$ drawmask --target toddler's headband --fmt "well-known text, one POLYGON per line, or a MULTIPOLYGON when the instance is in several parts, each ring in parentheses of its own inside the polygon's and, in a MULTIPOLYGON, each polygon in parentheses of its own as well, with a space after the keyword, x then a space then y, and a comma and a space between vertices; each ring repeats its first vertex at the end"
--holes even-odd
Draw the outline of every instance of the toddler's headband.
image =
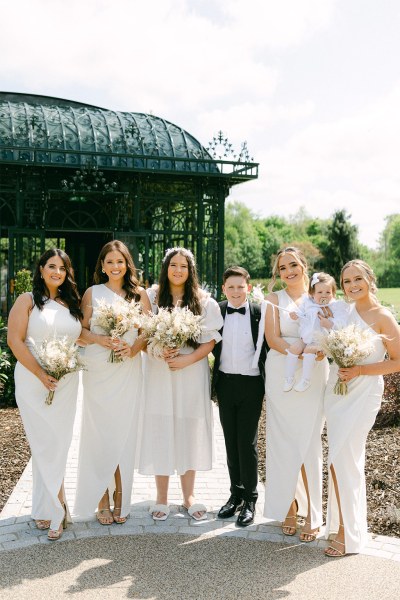
POLYGON ((310 286, 313 287, 317 284, 315 283, 319 283, 320 281, 319 277, 320 273, 313 273, 311 281, 310 286))

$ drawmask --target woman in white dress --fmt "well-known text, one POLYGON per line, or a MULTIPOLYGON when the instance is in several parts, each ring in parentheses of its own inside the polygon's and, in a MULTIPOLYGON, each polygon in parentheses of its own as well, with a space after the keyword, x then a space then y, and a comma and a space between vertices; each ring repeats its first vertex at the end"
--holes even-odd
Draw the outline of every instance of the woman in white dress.
POLYGON ((87 370, 83 374, 83 413, 78 468, 77 492, 74 513, 81 518, 91 518, 97 506, 97 519, 103 525, 114 523, 123 524, 129 515, 137 435, 139 401, 142 390, 141 350, 145 345, 138 335, 138 329, 134 327, 118 341, 109 336, 95 324, 98 304, 104 301, 109 305, 124 298, 127 302, 140 302, 144 312, 152 310, 145 290, 139 286, 133 261, 128 249, 122 242, 116 240, 106 244, 102 249, 97 261, 94 277, 95 284, 86 291, 82 300, 83 319, 82 339, 86 342, 85 359, 87 370), (123 360, 119 362, 108 362, 111 349, 123 360), (110 507, 112 497, 113 513, 110 507))
POLYGON ((79 298, 69 257, 61 249, 52 249, 45 252, 39 260, 33 279, 33 292, 20 295, 11 310, 8 323, 8 344, 18 361, 15 368, 15 395, 31 449, 33 478, 32 515, 38 529, 49 529, 47 537, 51 540, 59 539, 66 524, 67 511, 64 494, 63 483, 68 451, 71 442, 75 415, 78 385, 78 372, 70 373, 59 381, 46 373, 36 358, 35 347, 39 347, 45 339, 68 337, 75 341, 81 333, 79 298), (49 390, 56 390, 51 406, 45 403, 49 390))
POLYGON ((172 248, 167 251, 162 264, 158 288, 148 290, 154 313, 161 307, 172 309, 177 306, 189 308, 194 314, 203 316, 203 332, 197 347, 188 346, 165 353, 165 360, 154 358, 149 352, 146 360, 143 432, 139 470, 142 474, 155 475, 157 491, 156 504, 149 509, 155 520, 165 520, 169 514, 168 499, 169 477, 176 471, 180 476, 184 507, 195 520, 207 518, 205 506, 194 501, 195 470, 205 471, 212 469, 212 407, 210 397, 209 369, 207 356, 221 337, 218 331, 223 324, 218 304, 207 294, 199 288, 194 258, 191 252, 184 248, 172 248))
MULTIPOLYGON (((321 434, 324 422, 323 409, 323 397, 328 374, 328 361, 322 356, 318 355, 310 387, 301 394, 292 389, 284 390, 285 369, 288 348, 299 339, 299 322, 291 319, 289 313, 296 310, 306 296, 308 287, 307 264, 304 255, 296 248, 288 247, 279 251, 273 269, 273 276, 270 286, 271 290, 278 275, 286 288, 269 294, 266 299, 278 308, 267 304, 265 323, 265 336, 270 349, 267 355, 266 366, 266 484, 264 516, 283 522, 282 528, 285 535, 296 535, 297 513, 306 517, 300 536, 301 541, 310 542, 315 539, 322 521, 322 451, 321 434)), ((325 307, 321 306, 321 317, 328 314, 325 307)), ((297 373, 300 378, 301 363, 298 359, 297 373)))
POLYGON ((379 304, 375 295, 376 289, 376 280, 371 268, 361 260, 353 260, 344 265, 341 275, 341 286, 347 299, 353 302, 348 322, 357 324, 361 329, 368 329, 380 336, 375 340, 373 353, 360 364, 349 368, 338 368, 333 364, 325 396, 325 411, 327 423, 329 451, 328 464, 330 474, 326 534, 336 534, 325 553, 328 557, 338 557, 348 553, 359 553, 367 540, 367 511, 364 467, 365 461, 365 446, 368 433, 372 427, 380 407, 384 386, 382 375, 400 371, 400 329, 391 312, 379 304), (348 393, 344 395, 334 395, 333 389, 338 376, 348 384, 348 393), (387 353, 389 360, 384 360, 387 353))

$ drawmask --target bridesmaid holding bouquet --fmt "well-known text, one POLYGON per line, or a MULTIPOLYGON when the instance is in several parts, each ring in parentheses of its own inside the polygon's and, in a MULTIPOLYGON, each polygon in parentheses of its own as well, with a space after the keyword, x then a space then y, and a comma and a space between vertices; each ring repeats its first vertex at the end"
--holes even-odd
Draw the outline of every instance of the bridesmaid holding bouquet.
POLYGON ((340 283, 345 296, 351 304, 349 322, 362 331, 369 331, 373 339, 373 352, 354 366, 343 368, 332 365, 325 396, 325 410, 327 425, 329 452, 328 456, 329 486, 326 532, 327 537, 334 536, 325 552, 326 556, 333 558, 343 556, 348 553, 358 553, 368 541, 366 491, 364 468, 365 462, 365 449, 367 436, 374 423, 381 404, 384 388, 383 375, 400 371, 400 328, 390 311, 378 303, 376 295, 376 279, 370 265, 359 259, 347 262, 342 269, 340 283), (347 386, 347 393, 339 396, 336 384, 338 376, 347 386))
MULTIPOLYGON (((102 249, 97 261, 94 277, 95 285, 87 290, 82 299, 83 319, 82 339, 86 342, 85 357, 87 368, 83 375, 84 401, 78 472, 77 493, 74 513, 81 518, 91 518, 97 506, 97 519, 102 525, 123 524, 129 515, 137 439, 137 428, 139 401, 142 391, 142 377, 141 350, 145 344, 138 336, 138 327, 133 325, 128 331, 118 338, 101 326, 107 309, 110 314, 123 304, 139 303, 142 311, 150 311, 151 307, 145 290, 139 286, 133 261, 128 249, 121 241, 116 240, 106 244, 102 249)), ((127 306, 125 311, 121 309, 121 320, 127 315, 128 309, 137 307, 127 306)))
POLYGON ((63 484, 68 452, 72 437, 78 388, 78 372, 70 372, 59 380, 45 370, 39 359, 40 349, 50 344, 64 343, 66 335, 70 343, 78 339, 81 332, 79 298, 70 259, 61 249, 49 249, 40 258, 33 279, 33 291, 19 296, 10 312, 8 324, 8 343, 18 362, 15 368, 15 389, 16 399, 31 449, 33 482, 32 505, 32 516, 38 529, 48 530, 48 540, 59 540, 68 520, 63 484))
POLYGON ((156 504, 149 509, 154 520, 165 520, 169 514, 168 498, 169 478, 176 471, 180 477, 184 507, 194 520, 207 519, 205 505, 195 502, 194 489, 196 470, 206 471, 212 469, 212 407, 210 397, 210 386, 209 367, 207 357, 221 337, 218 331, 223 325, 222 317, 217 303, 199 287, 194 257, 188 249, 178 247, 167 250, 162 265, 158 288, 149 288, 148 292, 155 314, 161 307, 172 311, 177 307, 190 310, 194 315, 201 315, 202 331, 197 343, 186 344, 179 348, 165 350, 163 359, 152 355, 150 342, 146 363, 146 383, 144 397, 144 418, 139 470, 144 475, 155 475, 157 491, 156 504))

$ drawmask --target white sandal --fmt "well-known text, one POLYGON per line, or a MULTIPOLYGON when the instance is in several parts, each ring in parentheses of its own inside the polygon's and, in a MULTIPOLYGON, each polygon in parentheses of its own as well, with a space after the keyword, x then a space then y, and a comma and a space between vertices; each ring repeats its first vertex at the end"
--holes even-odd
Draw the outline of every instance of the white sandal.
POLYGON ((205 505, 200 503, 196 503, 191 506, 192 507, 187 508, 186 506, 182 505, 187 511, 188 513, 194 520, 199 521, 208 519, 207 513, 207 509, 205 505), (203 513, 200 517, 196 517, 194 513, 198 513, 196 512, 203 513))
POLYGON ((149 509, 149 512, 152 516, 153 520, 159 521, 163 521, 166 520, 170 513, 170 510, 168 505, 160 504, 154 504, 156 505, 152 505, 149 509), (155 516, 155 513, 159 513, 157 512, 165 513, 160 517, 155 516))

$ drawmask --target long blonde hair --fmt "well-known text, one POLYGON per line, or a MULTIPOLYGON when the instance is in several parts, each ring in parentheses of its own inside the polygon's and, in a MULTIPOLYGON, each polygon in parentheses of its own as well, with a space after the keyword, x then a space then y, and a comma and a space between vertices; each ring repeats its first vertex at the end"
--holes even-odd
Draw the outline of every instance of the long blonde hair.
POLYGON ((299 249, 295 247, 290 246, 280 249, 277 254, 272 268, 272 277, 269 283, 268 287, 268 291, 272 292, 276 282, 276 280, 279 275, 279 261, 282 256, 286 254, 291 254, 294 258, 300 265, 302 269, 304 281, 305 290, 307 290, 309 285, 309 278, 307 273, 308 269, 307 261, 303 253, 299 249))
POLYGON ((363 278, 368 285, 370 293, 376 296, 377 291, 377 287, 376 282, 377 280, 372 268, 364 261, 360 259, 355 259, 349 261, 342 267, 340 277, 340 286, 344 293, 344 284, 343 286, 344 272, 348 267, 356 267, 361 273, 363 278))

